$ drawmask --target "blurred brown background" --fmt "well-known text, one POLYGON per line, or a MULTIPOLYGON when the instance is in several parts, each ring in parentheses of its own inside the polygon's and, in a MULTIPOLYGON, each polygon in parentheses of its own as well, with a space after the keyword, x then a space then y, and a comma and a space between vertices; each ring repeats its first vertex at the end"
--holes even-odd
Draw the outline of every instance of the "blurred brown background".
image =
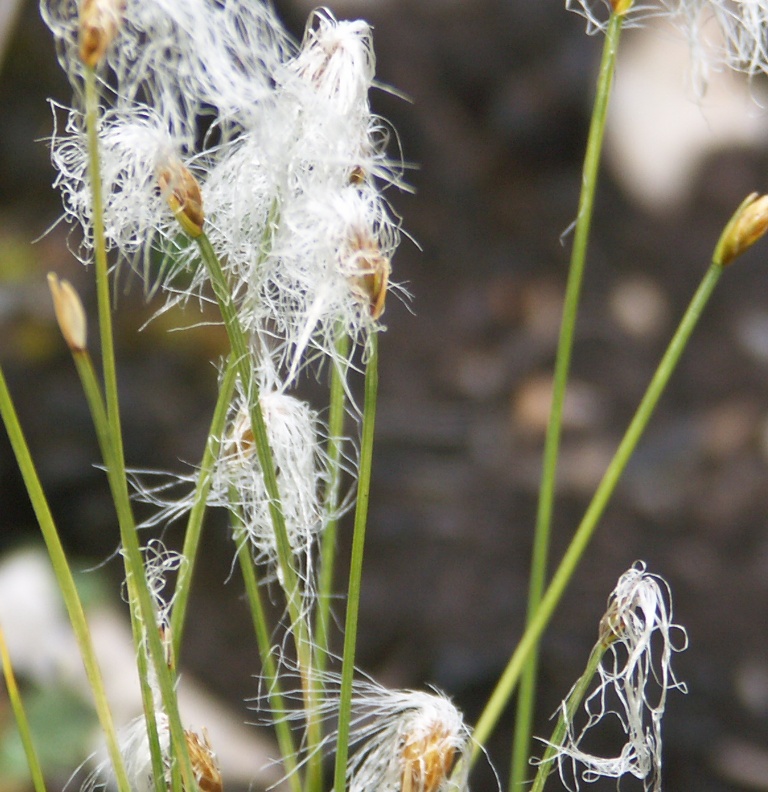
MULTIPOLYGON (((338 16, 363 16, 373 23, 379 79, 407 95, 411 102, 377 91, 373 104, 397 129, 416 193, 391 197, 418 246, 405 239, 394 263, 394 277, 414 295, 409 306, 390 298, 382 344, 381 394, 361 622, 360 665, 386 684, 413 686, 431 682, 452 695, 471 720, 476 716, 521 633, 545 415, 571 238, 560 238, 575 216, 583 147, 602 38, 585 36, 583 21, 553 0, 363 0, 331 4, 338 16)), ((688 684, 689 695, 672 694, 664 723, 666 790, 768 790, 768 245, 763 241, 725 275, 544 642, 537 735, 549 735, 548 717, 584 667, 607 596, 621 573, 638 558, 670 583, 677 620, 687 628, 691 647, 676 659, 678 676, 688 684)), ((566 545, 705 267, 720 230, 747 192, 768 190, 763 112, 754 104, 731 133, 709 119, 710 141, 683 142, 670 162, 688 164, 671 186, 632 191, 633 167, 617 142, 600 184, 574 362, 554 529, 554 559, 566 545)), ((3 54, 0 81, 0 354, 69 548, 78 559, 104 560, 116 547, 116 530, 80 385, 52 322, 43 274, 52 268, 75 281, 92 304, 89 279, 66 250, 66 229, 58 226, 34 244, 61 212, 45 144, 52 120, 45 97, 67 101, 69 93, 34 3, 24 2, 3 54)), ((165 319, 136 332, 150 314, 138 283, 125 278, 119 302, 118 350, 128 461, 133 467, 170 468, 198 459, 212 404, 215 359, 224 347, 217 330, 168 334, 165 319)), ((194 603, 187 667, 247 721, 241 700, 256 693, 257 662, 244 607, 231 607, 240 590, 229 576, 232 550, 221 531, 208 532, 207 568, 194 603)), ((35 525, 4 436, 0 440, 0 552, 35 538, 35 525)), ((664 140, 683 133, 695 104, 672 111, 652 92, 644 97, 629 100, 659 137, 647 139, 652 163, 663 162, 664 140)), ((510 723, 502 723, 489 749, 503 779, 506 773, 510 723)), ((285 0, 276 5, 299 36, 310 5, 285 0)), ((482 792, 496 788, 488 772, 473 785, 482 792)), ((643 41, 637 35, 624 38, 629 52, 643 41)), ((732 99, 738 88, 713 89, 732 99)), ((667 74, 682 85, 685 70, 667 74)))

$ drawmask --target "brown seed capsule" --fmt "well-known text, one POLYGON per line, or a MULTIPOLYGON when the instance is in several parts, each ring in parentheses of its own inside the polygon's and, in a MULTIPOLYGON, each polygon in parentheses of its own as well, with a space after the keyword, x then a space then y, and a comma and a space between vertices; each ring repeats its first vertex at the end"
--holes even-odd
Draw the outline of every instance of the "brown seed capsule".
POLYGON ((223 784, 215 755, 212 749, 206 732, 201 736, 191 731, 185 731, 184 735, 186 740, 193 772, 201 792, 223 792, 223 784))
POLYGON ((455 745, 444 725, 436 722, 431 730, 426 733, 421 732, 417 735, 406 735, 402 756, 403 768, 401 786, 401 792, 437 792, 451 772, 455 754, 455 745))
POLYGON ((91 68, 95 68, 105 55, 107 49, 117 35, 125 8, 125 0, 84 0, 80 6, 78 39, 79 49, 79 56, 82 62, 91 68))
POLYGON ((204 216, 201 192, 199 184, 189 169, 179 162, 175 161, 160 167, 157 172, 157 180, 161 191, 171 209, 184 230, 194 239, 203 233, 204 216))
POLYGON ((383 314, 391 270, 390 259, 382 254, 377 242, 366 234, 357 233, 349 240, 347 254, 354 263, 354 271, 350 276, 350 283, 354 292, 360 299, 368 304, 371 318, 376 320, 383 314))
POLYGON ((364 168, 360 165, 356 165, 351 169, 349 176, 349 184, 358 186, 364 183, 366 179, 366 173, 364 168))
POLYGON ((87 345, 87 323, 83 306, 78 294, 68 281, 64 280, 60 281, 55 273, 49 273, 47 277, 49 286, 53 300, 55 315, 64 339, 72 352, 81 352, 85 350, 87 345))

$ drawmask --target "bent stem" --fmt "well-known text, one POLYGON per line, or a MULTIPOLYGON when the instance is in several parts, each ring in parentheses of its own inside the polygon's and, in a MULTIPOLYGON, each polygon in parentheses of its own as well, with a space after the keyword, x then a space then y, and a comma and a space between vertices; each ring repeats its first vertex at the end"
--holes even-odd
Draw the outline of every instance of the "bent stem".
POLYGON ((547 778, 554 769, 554 759, 564 740, 568 723, 572 723, 577 709, 583 700, 600 663, 607 649, 607 644, 600 640, 592 649, 585 671, 575 684, 568 695, 566 702, 561 706, 557 723, 549 741, 543 757, 537 762, 538 768, 530 792, 542 792, 547 778))
POLYGON ((43 489, 17 416, 3 372, 0 367, 0 412, 20 471, 47 549, 80 651, 88 680, 94 696, 94 704, 101 727, 104 733, 109 756, 113 766, 117 786, 120 792, 131 792, 118 742, 117 735, 83 607, 43 489))
POLYGON ((608 467, 583 518, 535 613, 510 659, 475 728, 471 764, 476 761, 485 743, 495 727, 519 679, 530 654, 539 641, 579 563, 622 474, 637 445, 711 295, 723 272, 723 266, 714 262, 708 269, 684 315, 613 458, 608 467))
MULTIPOLYGON (((583 168, 582 185, 562 317, 553 381, 552 399, 545 443, 532 554, 527 611, 527 624, 531 623, 542 597, 545 583, 550 541, 550 533, 562 424, 562 416, 584 271, 607 114, 623 18, 623 14, 613 13, 606 34, 583 168)), ((534 646, 528 656, 518 695, 509 789, 518 790, 527 779, 538 664, 538 647, 534 646)))
POLYGON ((355 656, 365 539, 370 491, 378 382, 378 336, 374 331, 370 338, 370 356, 366 366, 363 417, 357 494, 348 587, 338 722, 338 737, 334 773, 334 792, 343 792, 346 787, 346 767, 348 755, 355 656))

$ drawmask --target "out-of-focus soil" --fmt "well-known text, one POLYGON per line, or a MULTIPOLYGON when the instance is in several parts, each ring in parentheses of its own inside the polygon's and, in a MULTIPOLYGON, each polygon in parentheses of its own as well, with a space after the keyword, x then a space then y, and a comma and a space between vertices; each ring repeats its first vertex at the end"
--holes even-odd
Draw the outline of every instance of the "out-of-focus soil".
MULTIPOLYGON (((602 38, 585 36, 582 21, 553 2, 392 0, 334 5, 339 15, 364 15, 374 23, 379 79, 403 92, 411 101, 377 91, 374 105, 396 127, 416 192, 391 198, 417 244, 404 240, 392 276, 413 295, 412 301, 389 300, 381 349, 380 403, 361 619, 359 665, 387 684, 413 686, 431 682, 452 695, 471 720, 479 711, 521 633, 547 400, 571 237, 560 238, 576 214, 583 147, 602 38)), ((768 681, 768 254, 764 242, 726 272, 544 641, 537 735, 549 734, 548 717, 584 667, 607 596, 620 574, 639 558, 667 580, 691 645, 674 660, 690 694, 671 694, 664 722, 666 790, 768 789, 768 681)), ((554 527, 554 559, 562 554, 705 267, 722 225, 747 193, 768 188, 766 149, 728 148, 704 160, 687 200, 661 216, 635 206, 607 169, 600 185, 573 365, 554 527)), ((51 130, 45 96, 68 99, 47 35, 29 3, 3 67, 0 163, 0 241, 4 247, 0 293, 0 352, 71 552, 102 559, 114 550, 116 534, 86 410, 74 373, 51 326, 43 273, 52 268, 86 286, 88 281, 66 250, 60 227, 30 249, 16 249, 41 234, 60 211, 42 138, 51 130)), ((217 329, 170 335, 159 321, 134 334, 150 312, 136 283, 119 301, 118 345, 129 465, 165 469, 198 458, 212 403, 215 358, 224 348, 217 329)), ((227 583, 232 551, 222 535, 208 534, 207 563, 192 613, 187 662, 216 692, 234 703, 255 692, 256 657, 244 608, 231 608, 237 583, 227 583)), ((0 448, 0 545, 8 548, 36 529, 4 439, 0 448)), ((501 776, 505 776, 510 726, 507 719, 490 745, 501 776)), ((309 8, 298 2, 279 4, 297 32, 309 8)), ((474 784, 479 791, 495 788, 488 773, 474 784)))

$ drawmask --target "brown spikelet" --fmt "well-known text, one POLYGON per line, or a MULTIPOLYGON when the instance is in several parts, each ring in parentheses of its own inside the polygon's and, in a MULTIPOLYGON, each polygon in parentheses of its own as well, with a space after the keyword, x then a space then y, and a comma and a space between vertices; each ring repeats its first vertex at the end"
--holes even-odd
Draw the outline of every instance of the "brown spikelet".
POLYGON ((406 735, 402 753, 403 768, 401 786, 401 792, 437 792, 451 772, 455 755, 455 745, 444 725, 436 722, 430 731, 410 737, 406 735))
POLYGON ((377 242, 367 234, 361 233, 354 233, 348 243, 347 253, 354 263, 354 270, 350 276, 350 283, 355 294, 368 305, 371 318, 376 320, 383 314, 391 269, 390 261, 388 257, 382 254, 377 242))
POLYGON ((193 772, 201 792, 223 792, 223 784, 215 755, 210 745, 207 733, 203 731, 202 737, 193 731, 184 731, 193 772))
POLYGON ((201 191, 199 183, 189 169, 179 162, 175 161, 162 166, 157 170, 157 180, 161 191, 169 206, 184 229, 194 239, 203 233, 204 216, 201 191))
POLYGON ((723 266, 730 263, 744 252, 768 232, 768 195, 759 196, 753 192, 740 206, 727 225, 718 244, 715 255, 715 260, 723 266))

